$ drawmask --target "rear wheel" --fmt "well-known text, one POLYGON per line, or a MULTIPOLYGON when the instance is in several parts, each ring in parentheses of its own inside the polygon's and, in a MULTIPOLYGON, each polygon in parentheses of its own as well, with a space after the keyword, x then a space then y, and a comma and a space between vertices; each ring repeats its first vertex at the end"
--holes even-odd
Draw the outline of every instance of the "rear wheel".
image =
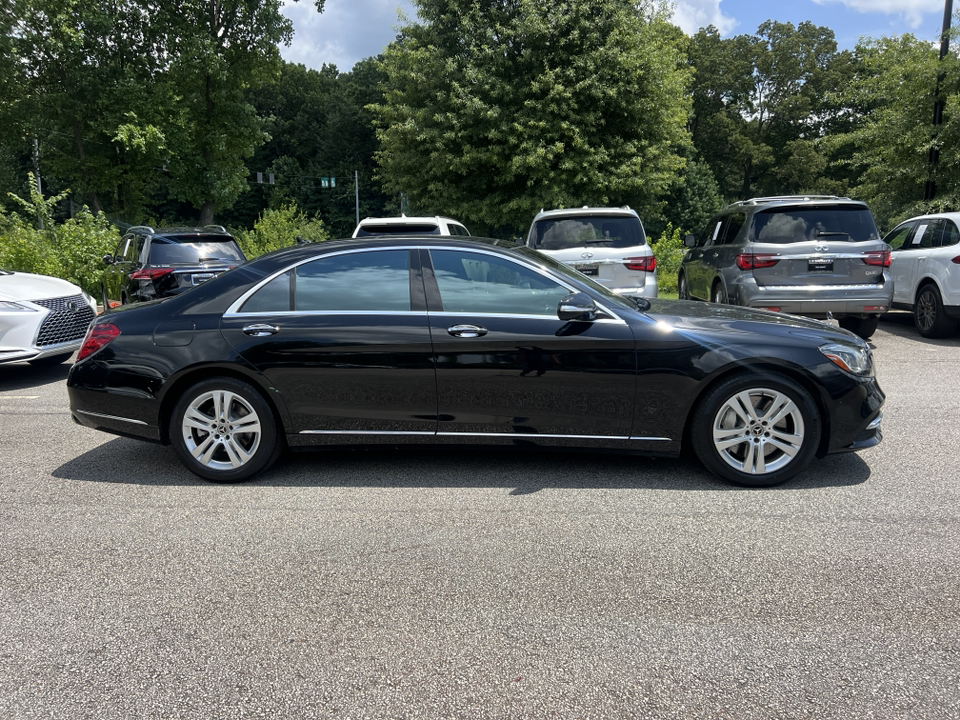
POLYGON ((282 450, 282 443, 278 437, 277 424, 271 409, 258 392, 249 383, 226 377, 202 381, 188 389, 177 403, 170 421, 169 434, 174 449, 187 468, 204 479, 215 482, 238 482, 249 478, 273 464, 282 450))
POLYGON ((717 281, 714 285, 712 293, 712 302, 720 304, 726 304, 728 301, 728 296, 721 282, 717 281))
POLYGON ((681 272, 678 278, 678 297, 682 300, 690 300, 690 294, 686 278, 685 273, 681 272))
POLYGON ((864 318, 847 316, 838 319, 839 326, 844 329, 854 333, 863 339, 869 339, 877 329, 879 320, 878 316, 872 316, 864 318))
POLYGON ((705 466, 720 477, 737 484, 755 487, 773 486, 790 480, 807 467, 814 457, 820 438, 820 418, 814 402, 806 391, 787 377, 771 373, 737 375, 723 381, 707 393, 695 409, 691 435, 694 451, 705 466))
POLYGON ((922 336, 930 338, 942 338, 950 335, 956 330, 957 320, 948 317, 945 313, 940 293, 934 285, 927 284, 921 289, 914 305, 914 318, 916 327, 922 336))

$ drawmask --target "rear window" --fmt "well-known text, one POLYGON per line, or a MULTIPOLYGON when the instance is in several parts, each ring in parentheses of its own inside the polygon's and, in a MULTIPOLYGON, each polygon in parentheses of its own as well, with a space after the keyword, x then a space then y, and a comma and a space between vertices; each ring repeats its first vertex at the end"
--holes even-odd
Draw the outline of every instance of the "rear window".
POLYGON ((215 262, 220 261, 237 264, 244 262, 245 257, 234 239, 215 236, 191 236, 193 237, 179 239, 163 237, 153 237, 149 253, 149 264, 158 265, 195 264, 202 262, 215 262))
POLYGON ((536 249, 551 250, 591 246, 623 248, 639 246, 646 244, 645 232, 639 218, 632 216, 585 215, 573 217, 546 218, 535 223, 530 236, 530 246, 536 249))
POLYGON ((440 235, 440 230, 438 225, 430 223, 424 223, 420 224, 370 224, 360 226, 355 237, 375 236, 380 235, 440 235))
POLYGON ((758 212, 753 219, 749 237, 756 243, 788 244, 808 241, 827 240, 834 242, 862 242, 880 239, 873 216, 867 208, 855 206, 778 209, 758 212))

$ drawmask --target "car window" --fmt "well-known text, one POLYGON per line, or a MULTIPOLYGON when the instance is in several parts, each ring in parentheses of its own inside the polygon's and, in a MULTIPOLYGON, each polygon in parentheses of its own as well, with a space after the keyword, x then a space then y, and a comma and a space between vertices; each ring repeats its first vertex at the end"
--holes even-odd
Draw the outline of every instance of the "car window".
POLYGON ((807 241, 826 240, 833 242, 860 242, 880 239, 872 214, 865 207, 854 205, 829 207, 780 208, 757 212, 753 218, 750 238, 756 242, 779 244, 788 244, 807 241))
POLYGON ((890 245, 892 250, 898 251, 907 243, 912 232, 916 224, 915 222, 909 222, 895 228, 884 240, 890 245))
POLYGON ((724 226, 720 242, 714 244, 732 244, 736 238, 746 221, 746 213, 736 212, 727 216, 724 221, 724 226))
POLYGON ((933 220, 927 230, 919 239, 917 246, 924 249, 936 247, 940 246, 940 238, 945 224, 945 220, 933 220))
POLYGON ((702 246, 713 245, 719 236, 723 226, 723 218, 714 218, 707 227, 699 239, 698 237, 697 246, 702 246))
POLYGON ((564 217, 546 218, 536 221, 531 232, 531 247, 544 250, 557 250, 590 246, 619 248, 640 246, 646 244, 646 239, 642 224, 637 217, 630 215, 601 215, 578 215, 574 217, 564 217))
POLYGON ((466 228, 460 225, 454 224, 449 225, 451 235, 468 236, 470 235, 466 228))
POLYGON ((259 312, 286 312, 292 309, 291 279, 294 271, 288 271, 270 281, 251 296, 243 305, 240 312, 254 313, 259 312))
POLYGON ((951 220, 944 220, 945 223, 941 237, 941 246, 952 246, 960 243, 960 232, 955 222, 951 220))
POLYGON ((142 236, 132 236, 128 242, 123 255, 125 261, 132 262, 139 262, 140 251, 142 250, 144 239, 142 236))
POLYGON ((903 246, 902 250, 911 250, 918 249, 922 247, 929 247, 930 237, 933 231, 931 225, 933 224, 931 220, 926 220, 919 223, 913 236, 908 245, 903 246), (925 242, 924 237, 926 240, 926 245, 925 242))
POLYGON ((409 250, 387 250, 371 252, 359 252, 326 257, 298 266, 295 272, 294 302, 296 311, 411 311, 409 250))
POLYGON ((462 313, 535 315, 556 316, 558 303, 571 292, 567 288, 537 272, 504 258, 466 251, 446 250, 431 250, 431 257, 444 311, 462 313))
POLYGON ((369 224, 360 226, 357 231, 356 237, 383 235, 441 235, 439 226, 434 223, 421 223, 417 224, 409 223, 385 223, 383 224, 369 224))
POLYGON ((233 263, 241 263, 246 260, 236 241, 231 238, 224 239, 219 237, 213 239, 208 236, 203 236, 198 238, 182 239, 162 237, 154 237, 151 241, 149 263, 157 265, 194 264, 201 262, 212 262, 219 261, 233 263))

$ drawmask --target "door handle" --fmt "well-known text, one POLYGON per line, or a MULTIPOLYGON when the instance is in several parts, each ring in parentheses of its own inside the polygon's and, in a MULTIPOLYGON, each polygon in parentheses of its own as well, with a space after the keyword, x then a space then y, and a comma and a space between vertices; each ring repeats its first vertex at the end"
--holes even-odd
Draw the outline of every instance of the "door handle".
POLYGON ((473 338, 482 336, 487 334, 487 329, 481 326, 473 325, 455 325, 448 328, 448 333, 453 336, 464 338, 473 338))
POLYGON ((276 326, 267 324, 254 324, 243 327, 243 332, 249 336, 260 337, 273 335, 279 332, 280 328, 276 326))

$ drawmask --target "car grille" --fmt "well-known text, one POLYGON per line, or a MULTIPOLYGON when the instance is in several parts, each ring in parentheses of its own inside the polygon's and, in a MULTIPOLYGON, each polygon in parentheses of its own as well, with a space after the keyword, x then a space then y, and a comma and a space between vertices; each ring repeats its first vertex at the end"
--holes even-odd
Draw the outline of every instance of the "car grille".
POLYGON ((89 323, 95 317, 95 313, 86 301, 82 295, 43 300, 32 300, 34 304, 47 308, 50 312, 41 325, 36 343, 37 347, 43 347, 80 339, 85 335, 89 323))

